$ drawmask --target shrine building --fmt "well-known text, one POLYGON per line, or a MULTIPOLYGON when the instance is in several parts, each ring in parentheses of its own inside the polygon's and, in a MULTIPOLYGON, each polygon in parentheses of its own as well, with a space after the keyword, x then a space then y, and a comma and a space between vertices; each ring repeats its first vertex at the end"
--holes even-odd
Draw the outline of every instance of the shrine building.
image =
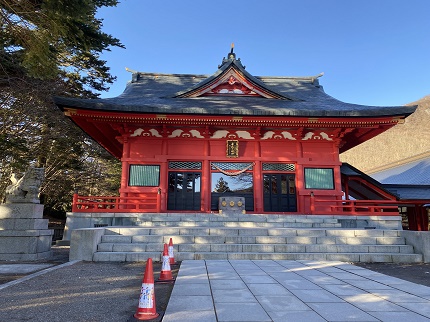
POLYGON ((334 215, 398 215, 396 197, 375 183, 357 178, 357 173, 346 164, 340 163, 339 154, 375 136, 400 123, 415 110, 417 106, 367 106, 342 102, 325 93, 318 80, 322 75, 303 77, 253 76, 236 56, 232 48, 213 75, 167 74, 134 72, 124 92, 119 97, 100 99, 55 98, 55 102, 73 122, 122 162, 121 185, 118 196, 74 196, 73 212, 140 213, 219 213, 234 204, 241 212, 249 214, 334 215))

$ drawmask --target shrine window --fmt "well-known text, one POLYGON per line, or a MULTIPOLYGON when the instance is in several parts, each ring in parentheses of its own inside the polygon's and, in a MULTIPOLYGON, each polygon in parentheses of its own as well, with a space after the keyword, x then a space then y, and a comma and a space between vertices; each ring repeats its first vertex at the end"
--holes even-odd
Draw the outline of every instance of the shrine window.
POLYGON ((129 186, 159 186, 160 176, 160 165, 130 165, 129 172, 129 186))
POLYGON ((334 172, 332 168, 304 168, 305 186, 306 189, 313 189, 334 190, 334 172))

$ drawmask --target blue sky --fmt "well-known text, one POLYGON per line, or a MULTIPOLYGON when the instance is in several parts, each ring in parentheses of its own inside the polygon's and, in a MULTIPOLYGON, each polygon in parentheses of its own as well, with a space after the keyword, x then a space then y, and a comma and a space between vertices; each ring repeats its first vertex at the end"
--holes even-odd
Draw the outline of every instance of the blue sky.
POLYGON ((125 67, 142 72, 199 74, 213 74, 230 49, 231 42, 235 44, 235 52, 250 73, 256 76, 310 76, 325 72, 320 82, 328 94, 342 101, 359 104, 388 106, 408 104, 430 94, 430 0, 271 0, 200 1, 182 0, 122 0, 118 7, 100 9, 98 16, 104 19, 103 30, 121 40, 127 49, 116 48, 102 55, 117 80, 108 93, 102 93, 102 97, 113 97, 122 93, 126 84, 131 78, 131 73, 125 71, 125 67))

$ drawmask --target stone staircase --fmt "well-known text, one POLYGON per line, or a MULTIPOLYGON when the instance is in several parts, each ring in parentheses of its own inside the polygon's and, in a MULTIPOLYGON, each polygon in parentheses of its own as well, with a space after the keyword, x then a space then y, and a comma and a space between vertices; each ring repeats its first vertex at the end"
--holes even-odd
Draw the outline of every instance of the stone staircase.
POLYGON ((171 237, 174 241, 175 260, 201 259, 216 259, 220 260, 235 259, 309 260, 331 260, 353 262, 423 262, 423 255, 414 253, 413 246, 407 245, 399 230, 367 229, 343 229, 337 219, 324 216, 247 215, 229 216, 201 215, 156 215, 138 222, 138 226, 120 227, 105 227, 96 251, 93 256, 93 261, 145 261, 149 258, 159 262, 164 243, 168 243, 171 237))

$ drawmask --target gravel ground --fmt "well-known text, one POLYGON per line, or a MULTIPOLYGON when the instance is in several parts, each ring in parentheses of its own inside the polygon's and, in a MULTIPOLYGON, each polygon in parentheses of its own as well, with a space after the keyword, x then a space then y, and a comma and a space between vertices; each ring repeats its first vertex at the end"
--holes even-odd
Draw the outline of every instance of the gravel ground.
MULTIPOLYGON (((9 287, 0 291, 0 321, 38 321, 42 322, 51 321, 95 321, 106 322, 135 321, 132 315, 136 312, 144 270, 144 263, 103 263, 79 262, 9 287)), ((159 284, 155 284, 157 312, 164 312, 170 295, 173 284, 159 284)), ((158 279, 160 263, 154 263, 154 278, 158 279)), ((178 266, 172 264, 172 273, 174 277, 177 273, 178 266)))
POLYGON ((419 263, 405 264, 383 263, 353 263, 356 265, 370 270, 379 272, 388 275, 409 281, 418 284, 424 285, 430 287, 430 263, 419 263))
MULTIPOLYGON (((67 322, 83 321, 88 322, 119 322, 123 321, 130 322, 137 321, 133 316, 137 308, 143 276, 145 269, 145 263, 107 263, 79 262, 70 266, 63 267, 45 274, 6 288, 0 291, 0 321, 11 321, 54 322, 58 321, 67 322)), ((151 321, 161 321, 174 285, 173 283, 155 283, 155 292, 157 311, 161 316, 157 319, 151 321)), ((58 265, 68 262, 69 247, 52 246, 53 256, 50 260, 23 262, 23 264, 47 263, 58 265)), ((0 285, 25 276, 21 274, 0 274, 0 285)), ((162 264, 154 261, 153 266, 154 280, 158 279, 162 264)), ((179 265, 171 265, 172 275, 176 277, 179 267, 179 265)), ((16 264, 16 262, 0 262, 0 264, 16 264)))

